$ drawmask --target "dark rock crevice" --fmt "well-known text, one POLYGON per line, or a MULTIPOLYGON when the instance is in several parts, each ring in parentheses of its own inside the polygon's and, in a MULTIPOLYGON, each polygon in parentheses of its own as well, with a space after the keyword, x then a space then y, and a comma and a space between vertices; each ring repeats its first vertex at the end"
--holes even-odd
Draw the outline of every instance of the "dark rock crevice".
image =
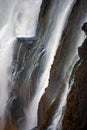
POLYGON ((74 85, 73 83, 72 88, 67 98, 67 105, 64 118, 63 121, 63 130, 86 130, 87 128, 87 104, 86 106, 87 100, 87 37, 81 47, 78 48, 78 53, 81 61, 80 64, 77 69, 75 73, 74 80, 74 85))
POLYGON ((79 33, 81 33, 81 27, 83 23, 82 20, 85 16, 87 9, 87 7, 86 0, 77 0, 77 1, 73 9, 69 18, 68 23, 63 33, 62 38, 60 42, 60 46, 58 48, 56 55, 54 59, 54 63, 53 63, 50 75, 49 85, 41 99, 39 105, 38 113, 39 115, 38 119, 39 123, 38 123, 41 127, 42 121, 43 123, 46 119, 46 113, 48 110, 48 109, 52 102, 58 94, 58 87, 59 89, 61 85, 63 80, 65 77, 65 73, 69 72, 68 71, 69 64, 73 59, 73 57, 74 59, 73 54, 74 56, 77 51, 77 47, 78 45, 77 41, 77 37, 79 37, 79 33))

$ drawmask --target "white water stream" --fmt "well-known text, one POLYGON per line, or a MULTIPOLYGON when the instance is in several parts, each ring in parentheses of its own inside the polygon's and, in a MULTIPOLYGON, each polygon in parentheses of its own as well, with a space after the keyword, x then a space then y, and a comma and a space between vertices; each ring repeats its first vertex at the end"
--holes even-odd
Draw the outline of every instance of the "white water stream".
MULTIPOLYGON (((17 36, 22 37, 31 37, 35 36, 39 13, 42 0, 13 0, 0 0, 0 121, 3 120, 4 120, 5 114, 6 103, 9 97, 10 91, 11 93, 11 87, 10 89, 8 85, 11 78, 11 73, 9 72, 9 68, 11 67, 13 56, 13 44, 15 44, 15 41, 17 36)), ((3 127, 1 123, 0 128, 0 130, 3 129, 4 125, 3 127)))
POLYGON ((67 21, 69 15, 72 9, 72 8, 74 1, 75 0, 64 0, 66 1, 60 0, 62 1, 57 1, 58 6, 56 9, 56 11, 58 11, 56 18, 55 20, 54 18, 54 22, 56 19, 56 24, 53 29, 51 33, 51 35, 46 47, 46 54, 45 61, 43 61, 44 65, 44 71, 41 76, 39 80, 38 81, 37 85, 37 89, 33 99, 29 105, 28 109, 26 113, 27 119, 27 123, 24 129, 24 130, 27 129, 25 130, 30 130, 35 127, 37 126, 37 118, 38 120, 37 114, 38 110, 38 106, 40 99, 42 96, 46 87, 47 87, 49 82, 49 78, 51 66, 53 62, 54 58, 57 48, 59 45, 62 34, 63 31, 67 21))
MULTIPOLYGON (((42 1, 43 0, 14 0, 16 1, 10 0, 0 0, 0 121, 3 120, 4 120, 5 114, 6 103, 9 97, 10 91, 11 93, 11 89, 9 86, 9 82, 11 82, 11 74, 9 70, 9 69, 11 66, 13 58, 13 44, 15 44, 16 37, 31 37, 35 36, 36 32, 37 25, 40 8, 42 1)), ((31 103, 30 103, 27 111, 26 112, 27 121, 26 128, 23 130, 30 130, 35 127, 37 126, 37 119, 38 104, 43 94, 45 89, 48 85, 51 66, 53 62, 56 51, 60 43, 60 41, 63 31, 68 19, 68 17, 72 9, 73 4, 75 0, 58 0, 57 2, 58 6, 55 10, 57 13, 54 12, 54 16, 56 13, 56 19, 53 20, 57 22, 56 23, 53 29, 52 31, 51 29, 51 35, 48 42, 47 42, 45 58, 45 63, 43 60, 44 66, 44 71, 41 75, 40 79, 38 79, 37 89, 33 99, 31 103)), ((53 120, 52 125, 55 129, 52 130, 56 130, 57 124, 58 126, 58 120, 60 119, 57 119, 56 126, 55 124, 55 120, 53 120)), ((62 112, 62 108, 63 106, 65 103, 65 100, 60 105, 60 113, 62 112)), ((3 129, 4 126, 0 124, 0 130, 4 130, 3 129)), ((66 91, 65 90, 64 99, 66 98, 65 96, 67 95, 66 91)), ((61 117, 61 115, 60 116, 57 118, 61 117)), ((63 96, 62 99, 63 101, 63 96)))
MULTIPOLYGON (((64 115, 64 110, 66 106, 67 100, 67 96, 69 93, 71 89, 72 85, 74 82, 72 79, 71 84, 67 84, 69 83, 69 79, 72 72, 72 67, 73 69, 74 65, 76 62, 77 61, 79 60, 79 57, 77 57, 78 55, 78 48, 76 52, 74 49, 75 52, 73 54, 71 59, 75 59, 74 60, 70 60, 70 62, 67 66, 66 64, 66 73, 69 72, 68 75, 68 81, 66 83, 65 88, 61 96, 60 103, 56 111, 51 124, 48 128, 48 130, 62 130, 62 122, 64 115), (69 71, 67 67, 71 68, 69 69, 69 71)), ((85 38, 85 35, 84 34, 80 29, 79 34, 74 41, 75 43, 76 41, 76 46, 78 47, 79 45, 80 47, 83 42, 85 38)), ((81 20, 83 21, 80 21, 80 25, 86 21, 86 17, 81 20)), ((65 77, 67 77, 66 74, 65 77)))

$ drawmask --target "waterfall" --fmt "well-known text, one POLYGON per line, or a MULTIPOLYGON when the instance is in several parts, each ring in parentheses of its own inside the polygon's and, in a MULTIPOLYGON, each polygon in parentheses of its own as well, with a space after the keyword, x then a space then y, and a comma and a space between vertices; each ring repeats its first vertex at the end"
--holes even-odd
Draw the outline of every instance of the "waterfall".
POLYGON ((11 32, 8 31, 9 29, 7 24, 6 26, 4 26, 0 32, 0 76, 1 74, 0 79, 0 119, 3 120, 4 120, 5 116, 5 111, 6 103, 8 99, 10 90, 8 90, 9 88, 8 83, 9 83, 11 79, 9 71, 8 71, 12 62, 12 44, 14 40, 14 37, 11 36, 11 38, 9 33, 11 32))
MULTIPOLYGON (((86 18, 86 14, 83 13, 87 11, 86 6, 82 9, 81 1, 78 7, 76 4, 74 14, 73 16, 71 12, 76 0, 53 0, 48 11, 46 8, 50 2, 45 0, 45 11, 43 11, 43 8, 41 9, 42 0, 14 0, 16 1, 8 0, 0 0, 0 130, 4 130, 5 124, 6 119, 9 114, 7 115, 9 107, 9 103, 12 94, 15 93, 22 99, 23 103, 22 110, 25 115, 24 122, 20 123, 20 118, 18 124, 19 129, 26 130, 30 130, 38 127, 38 110, 40 101, 44 94, 50 83, 51 68, 54 67, 54 58, 56 54, 57 50, 58 50, 59 57, 58 61, 59 67, 57 71, 59 72, 55 79, 54 83, 54 87, 57 87, 57 82, 59 82, 58 85, 59 88, 56 88, 51 98, 51 92, 47 93, 50 98, 47 105, 55 105, 54 110, 51 116, 52 116, 48 124, 45 125, 48 130, 62 130, 62 121, 64 116, 64 112, 66 104, 66 99, 69 92, 71 88, 68 83, 73 67, 78 58, 76 50, 78 46, 80 46, 84 39, 84 35, 79 28, 82 26, 83 22, 87 20, 86 18), (81 11, 81 17, 79 16, 79 11, 76 11, 78 15, 75 15, 75 10, 80 8, 85 11, 81 11), (68 28, 66 27, 69 20, 68 28), (14 47, 18 47, 17 48, 16 52, 14 47), (46 21, 42 18, 46 17, 46 21), (65 43, 71 42, 69 45, 65 43), (54 96, 58 96, 58 100, 54 96), (54 104, 54 101, 59 101, 54 104), (39 13, 42 11, 43 15, 39 13), (14 57, 14 50, 16 55, 14 57), (55 93, 56 89, 59 91, 55 93), (35 81, 31 80, 35 78, 35 81), (26 99, 30 99, 25 102, 26 99), (75 17, 74 21, 72 19, 75 17), (68 38, 69 34, 71 36, 68 38), (62 35, 63 36, 64 39, 62 39, 62 35), (62 34, 64 33, 64 37, 62 34), (28 92, 25 90, 29 90, 28 92), (65 83, 62 85, 60 84, 65 83), (16 54, 18 50, 17 55, 16 54), (24 95, 21 94, 24 93, 24 95), (75 24, 76 21, 76 26, 75 24), (78 23, 78 28, 77 26, 78 23), (23 82, 23 87, 22 85, 23 82)), ((40 127, 42 128, 44 124, 43 121, 40 127)), ((77 0, 77 5, 79 2, 77 0)), ((15 124, 17 123, 12 123, 15 124)))
MULTIPOLYGON (((65 72, 69 72, 67 73, 69 74, 66 73, 65 78, 65 86, 63 87, 65 87, 63 91, 60 99, 60 103, 59 103, 56 111, 52 119, 52 123, 51 124, 48 128, 47 130, 62 130, 62 122, 64 115, 65 108, 66 106, 66 101, 68 100, 66 100, 69 93, 74 82, 73 78, 70 83, 69 85, 69 83, 70 77, 72 73, 72 70, 75 64, 79 59, 77 50, 74 54, 73 52, 72 59, 72 61, 70 61, 69 66, 69 67, 68 71, 65 72)), ((84 35, 84 33, 80 31, 79 34, 75 40, 76 40, 77 46, 80 46, 83 42, 85 38, 84 35)), ((86 16, 84 17, 83 18, 80 22, 80 24, 84 23, 82 22, 86 20, 86 16)), ((66 66, 66 71, 67 69, 67 68, 66 66)))
POLYGON ((25 1, 21 0, 22 1, 19 5, 21 6, 18 6, 18 12, 16 24, 16 31, 15 29, 17 36, 18 37, 22 37, 20 36, 25 37, 31 37, 35 36, 36 32, 37 25, 38 19, 40 8, 40 6, 42 2, 42 0, 35 0, 37 1, 33 0, 23 0, 25 1))
POLYGON ((53 12, 52 12, 55 17, 55 18, 53 23, 51 23, 50 28, 47 33, 46 35, 50 34, 48 35, 50 36, 48 41, 44 40, 43 44, 44 42, 46 45, 45 50, 46 50, 45 54, 42 59, 41 62, 42 60, 41 65, 41 67, 44 66, 43 73, 40 73, 41 68, 40 68, 38 76, 39 78, 37 82, 37 87, 35 88, 37 88, 34 96, 32 101, 29 104, 28 110, 26 111, 26 115, 27 119, 26 128, 23 129, 30 130, 33 128, 37 126, 37 116, 38 106, 40 99, 42 96, 44 92, 46 87, 48 86, 50 73, 51 66, 53 62, 56 51, 59 45, 62 34, 63 31, 66 24, 68 20, 68 17, 71 11, 73 5, 75 1, 74 0, 62 1, 64 0, 59 1, 57 0, 57 2, 55 2, 56 6, 53 6, 56 8, 53 8, 53 12))
POLYGON ((38 1, 30 0, 14 0, 16 1, 8 0, 0 0, 0 126, 0 130, 3 129, 4 125, 3 124, 3 127, 1 123, 4 122, 5 114, 6 103, 8 99, 12 88, 10 87, 9 83, 13 82, 11 80, 12 71, 11 73, 11 66, 13 58, 13 44, 16 44, 16 37, 31 37, 35 36, 36 32, 37 23, 38 21, 38 17, 40 9, 40 7, 42 0, 36 0, 38 1))
POLYGON ((59 104, 54 116, 53 115, 52 123, 48 128, 47 130, 62 130, 62 121, 64 114, 65 107, 66 103, 66 100, 67 96, 71 89, 72 85, 74 81, 73 78, 70 83, 69 85, 69 78, 71 74, 72 70, 72 68, 78 59, 78 55, 77 57, 76 55, 72 61, 72 63, 70 63, 70 66, 68 71, 70 72, 67 74, 66 72, 65 80, 64 78, 65 82, 64 88, 65 87, 63 92, 61 96, 59 104), (67 78, 68 75, 68 79, 67 78))
MULTIPOLYGON (((11 74, 10 69, 12 61, 13 52, 13 48, 12 46, 15 40, 14 33, 14 23, 12 23, 11 22, 12 19, 14 14, 14 10, 16 3, 15 1, 14 6, 12 3, 12 7, 10 11, 8 4, 7 6, 4 4, 7 4, 2 1, 0 1, 0 5, 3 5, 0 9, 4 10, 5 6, 8 8, 6 8, 7 14, 4 16, 5 20, 4 20, 2 16, 4 15, 2 11, 1 14, 2 12, 0 19, 1 17, 0 32, 0 76, 1 74, 0 79, 0 96, 1 94, 0 99, 0 120, 2 120, 3 121, 5 117, 5 113, 6 103, 9 97, 9 94, 11 90, 12 89, 8 87, 10 86, 9 83, 11 80, 11 74), (11 10, 13 11, 9 14, 11 15, 8 15, 11 10), (6 15, 10 16, 8 17, 8 19, 6 15)), ((13 20, 14 20, 13 22, 15 21, 16 15, 15 15, 13 20)))

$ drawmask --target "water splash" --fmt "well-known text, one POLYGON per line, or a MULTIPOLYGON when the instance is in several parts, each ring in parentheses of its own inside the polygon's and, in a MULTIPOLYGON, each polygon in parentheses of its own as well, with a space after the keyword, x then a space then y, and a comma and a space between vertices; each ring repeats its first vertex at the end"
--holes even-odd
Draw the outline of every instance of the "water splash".
POLYGON ((37 1, 33 0, 24 0, 26 1, 21 0, 23 1, 21 2, 19 7, 18 8, 18 12, 17 21, 15 27, 16 25, 16 30, 15 30, 17 37, 22 37, 20 36, 25 37, 31 37, 35 35, 36 31, 36 30, 38 19, 40 8, 42 1, 43 0, 35 0, 37 1))
MULTIPOLYGON (((42 0, 36 0, 38 1, 30 0, 14 0, 16 1, 8 0, 0 0, 0 76, 1 74, 0 79, 0 122, 1 124, 1 120, 4 120, 5 114, 6 103, 9 97, 11 90, 10 85, 9 87, 9 82, 11 82, 11 74, 13 73, 10 73, 9 68, 11 67, 13 56, 13 44, 15 44, 16 36, 20 36, 21 37, 26 36, 30 37, 35 35, 36 31, 36 29, 38 18, 40 7, 42 0)), ((0 130, 3 129, 4 125, 3 123, 2 129, 0 124, 0 129, 0 130)))

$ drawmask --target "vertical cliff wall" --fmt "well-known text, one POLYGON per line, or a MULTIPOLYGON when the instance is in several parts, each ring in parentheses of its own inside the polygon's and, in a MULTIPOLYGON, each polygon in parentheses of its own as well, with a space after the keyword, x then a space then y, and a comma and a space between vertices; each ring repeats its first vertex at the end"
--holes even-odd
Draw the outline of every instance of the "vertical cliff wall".
POLYGON ((78 51, 80 58, 81 61, 80 64, 77 69, 75 73, 74 80, 74 85, 73 83, 72 88, 67 98, 67 105, 64 118, 63 121, 63 130, 86 130, 87 128, 87 104, 86 106, 87 98, 87 64, 86 66, 87 62, 87 37, 81 47, 78 48, 78 51))
MULTIPOLYGON (((14 96, 19 97, 22 102, 23 106, 22 107, 23 110, 27 107, 29 102, 33 97, 35 93, 36 89, 37 73, 38 75, 39 64, 44 53, 44 49, 43 45, 40 45, 43 40, 43 37, 45 37, 45 33, 47 29, 48 30, 47 26, 48 26, 50 20, 49 17, 51 9, 51 4, 54 2, 50 0, 43 0, 40 13, 39 16, 37 30, 36 36, 31 38, 17 38, 14 44, 14 50, 13 61, 11 69, 12 73, 12 91, 10 97, 11 100, 14 100, 14 96)), ((6 126, 11 127, 8 125, 11 124, 8 120, 6 126)), ((16 110, 16 108, 18 106, 14 106, 14 103, 13 105, 16 110)), ((14 120, 14 117, 12 117, 13 119, 11 120, 14 120)), ((17 111, 18 115, 20 114, 17 111)), ((15 110, 13 110, 13 114, 14 112, 15 110)))
POLYGON ((65 84, 67 78, 66 73, 68 73, 70 71, 69 68, 72 63, 72 69, 74 64, 74 59, 77 54, 77 46, 79 46, 83 40, 84 39, 83 34, 81 30, 81 27, 84 22, 86 18, 87 5, 86 0, 77 0, 77 1, 73 9, 69 18, 67 26, 63 34, 61 41, 61 43, 56 54, 54 62, 52 66, 51 72, 50 76, 49 85, 45 92, 40 101, 38 113, 39 115, 39 125, 43 124, 40 129, 47 129, 49 123, 50 124, 52 120, 52 119, 50 115, 52 114, 52 116, 54 115, 55 111, 57 108, 59 99, 61 96, 58 97, 59 94, 60 96, 64 90, 65 84), (48 110, 49 107, 55 98, 57 94, 58 101, 57 99, 56 107, 54 107, 54 112, 52 112, 53 108, 53 105, 51 110, 48 110), (47 110, 47 114, 46 112, 47 110), (49 111, 51 112, 48 112, 49 111))
MULTIPOLYGON (((14 100, 15 95, 17 99, 19 99, 19 103, 18 100, 11 105, 13 110, 11 114, 15 115, 15 116, 11 117, 13 121, 16 115, 17 113, 17 119, 14 124, 19 120, 21 116, 25 117, 25 112, 28 116, 30 120, 34 117, 36 113, 31 114, 31 115, 27 112, 26 111, 30 106, 35 94, 37 94, 37 92, 40 80, 39 80, 43 73, 46 68, 44 60, 45 61, 49 61, 46 56, 47 52, 47 48, 46 48, 50 38, 51 40, 50 49, 48 49, 48 52, 51 54, 50 50, 52 51, 52 46, 54 45, 55 41, 52 42, 51 36, 57 37, 57 34, 51 34, 54 33, 58 33, 55 31, 53 32, 53 29, 57 26, 55 26, 57 22, 57 15, 59 10, 57 10, 59 6, 59 1, 57 0, 43 0, 41 8, 41 10, 38 21, 37 32, 35 37, 25 39, 25 38, 20 39, 17 38, 16 42, 14 44, 14 53, 12 67, 11 69, 12 73, 12 91, 10 95, 11 99, 10 101, 14 100), (20 108, 15 114, 14 113, 17 107, 20 108), (15 103, 17 103, 17 106, 16 105, 14 106, 15 103), (20 117, 20 113, 21 111, 21 115, 20 117)), ((81 45, 82 42, 84 38, 84 33, 82 33, 81 28, 82 24, 85 22, 87 15, 86 16, 87 8, 87 0, 77 0, 71 12, 71 10, 70 9, 69 19, 66 20, 66 26, 61 39, 60 44, 57 50, 56 56, 55 56, 53 64, 50 68, 51 68, 50 75, 49 84, 46 89, 44 94, 41 99, 39 103, 38 109, 38 125, 40 129, 41 130, 47 130, 50 125, 52 125, 53 118, 58 107, 59 106, 61 97, 66 87, 66 82, 69 81, 69 78, 74 65, 77 60, 78 56, 77 49, 79 45, 81 45)), ((67 112, 70 108, 69 113, 72 112, 71 108, 67 107, 65 117, 63 123, 64 129, 66 130, 70 130, 66 127, 70 128, 71 122, 68 121, 67 112), (69 127, 68 126, 69 123, 69 127)), ((7 122, 5 129, 8 130, 12 129, 16 129, 14 125, 9 121, 12 121, 8 119, 7 122)), ((81 98, 83 100, 82 101, 86 102, 86 96, 81 98)), ((79 52, 80 58, 81 56, 80 54, 83 54, 83 50, 82 53, 80 48, 79 52)), ((83 124, 84 128, 86 128, 86 123, 83 124)), ((34 104, 34 108, 38 105, 38 104, 34 104)), ((70 95, 69 99, 67 100, 72 100, 70 95)), ((81 110, 83 113, 82 109, 86 109, 87 108, 82 108, 81 110)), ((70 94, 75 90, 73 90, 73 88, 70 94)), ((79 117, 75 117, 75 122, 77 118, 79 117)), ((76 128, 74 124, 73 129, 76 128)), ((74 100, 77 99, 76 95, 74 100)), ((82 69, 84 65, 83 61, 83 66, 81 67, 82 69)), ((84 89, 84 93, 85 91, 87 89, 84 89)), ((62 5, 61 3, 61 7, 63 8, 62 5)), ((83 73, 83 69, 81 73, 83 73)), ((45 84, 45 82, 41 85, 45 84)), ((78 96, 78 100, 79 102, 79 98, 78 96)), ((84 117, 85 121, 86 117, 84 117)), ((34 112, 34 109, 30 109, 33 110, 34 112)), ((77 91, 76 88, 75 91, 77 91)), ((59 19, 61 18, 60 16, 59 19)), ((73 119, 72 120, 74 123, 73 119)), ((36 126, 36 121, 35 124, 36 126)), ((24 118, 23 119, 24 122, 24 118)))
POLYGON ((14 87, 12 94, 13 95, 17 94, 18 95, 21 97, 23 102, 27 105, 28 103, 32 98, 35 92, 36 88, 35 89, 36 85, 38 69, 41 58, 43 54, 42 52, 44 48, 42 45, 40 45, 45 34, 43 33, 45 32, 47 28, 46 28, 49 22, 50 9, 51 7, 52 1, 46 0, 48 1, 43 0, 41 7, 41 10, 39 16, 37 29, 35 39, 33 38, 28 39, 27 42, 21 41, 23 40, 19 41, 18 40, 15 44, 14 49, 14 54, 13 63, 16 67, 14 71, 15 71, 15 76, 13 76, 14 83, 13 85, 13 89, 14 87), (32 45, 33 43, 33 47, 32 45), (42 54, 39 54, 40 53, 42 54), (18 62, 15 62, 16 61, 18 62))

